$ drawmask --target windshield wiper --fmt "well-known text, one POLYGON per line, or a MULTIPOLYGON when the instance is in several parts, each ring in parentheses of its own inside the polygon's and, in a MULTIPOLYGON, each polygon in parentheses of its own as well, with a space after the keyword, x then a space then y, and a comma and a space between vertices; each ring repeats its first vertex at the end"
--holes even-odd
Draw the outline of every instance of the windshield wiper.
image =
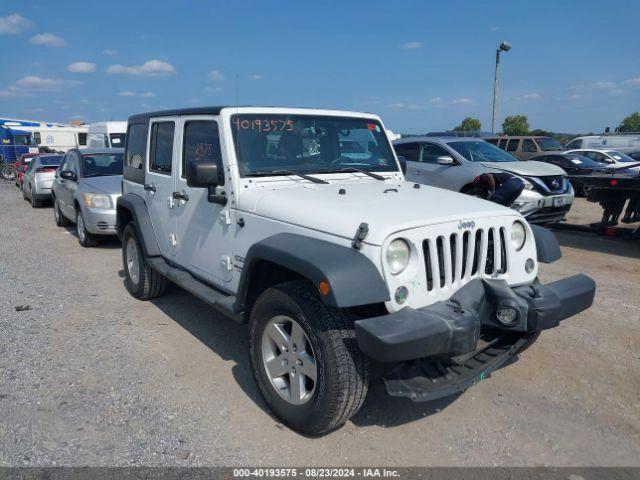
POLYGON ((377 180, 384 181, 387 179, 383 176, 370 172, 366 170, 353 167, 346 167, 340 169, 323 171, 323 173, 361 173, 369 176, 377 180))
POLYGON ((262 176, 283 175, 287 175, 298 176, 313 183, 320 184, 328 184, 329 182, 321 179, 298 172, 290 170, 275 170, 277 171, 261 172, 255 172, 247 176, 262 176))

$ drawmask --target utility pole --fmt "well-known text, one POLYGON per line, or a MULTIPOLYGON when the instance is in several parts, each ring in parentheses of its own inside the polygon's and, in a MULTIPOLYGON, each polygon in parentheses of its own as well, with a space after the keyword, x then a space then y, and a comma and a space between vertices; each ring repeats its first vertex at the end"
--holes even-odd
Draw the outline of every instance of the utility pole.
POLYGON ((493 98, 492 115, 492 133, 495 133, 496 125, 496 111, 497 107, 498 87, 498 78, 499 70, 500 54, 502 51, 506 52, 511 49, 510 43, 502 42, 499 47, 496 51, 495 70, 494 79, 493 98))

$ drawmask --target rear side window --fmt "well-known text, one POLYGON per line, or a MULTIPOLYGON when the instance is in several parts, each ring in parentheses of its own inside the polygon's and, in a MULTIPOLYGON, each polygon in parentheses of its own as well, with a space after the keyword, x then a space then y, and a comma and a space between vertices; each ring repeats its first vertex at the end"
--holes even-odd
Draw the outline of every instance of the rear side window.
POLYGON ((397 144, 393 146, 398 156, 402 156, 408 161, 419 161, 419 145, 415 143, 405 143, 403 144, 397 144))
POLYGON ((172 169, 173 145, 175 126, 175 122, 161 122, 152 124, 150 157, 149 160, 149 170, 159 173, 166 174, 171 174, 172 169))
POLYGON ((536 146, 533 141, 534 140, 528 139, 524 139, 522 145, 522 151, 525 152, 536 152, 537 150, 536 146))
POLYGON ((510 152, 512 151, 516 151, 518 148, 519 140, 517 139, 510 139, 508 142, 506 150, 510 152))
MULTIPOLYGON (((184 178, 188 167, 191 163, 200 161, 215 162, 218 166, 219 172, 223 172, 223 168, 219 135, 218 123, 214 121, 190 121, 185 124, 183 142, 182 169, 182 177, 184 178)), ((220 180, 224 183, 224 176, 220 174, 220 180)))

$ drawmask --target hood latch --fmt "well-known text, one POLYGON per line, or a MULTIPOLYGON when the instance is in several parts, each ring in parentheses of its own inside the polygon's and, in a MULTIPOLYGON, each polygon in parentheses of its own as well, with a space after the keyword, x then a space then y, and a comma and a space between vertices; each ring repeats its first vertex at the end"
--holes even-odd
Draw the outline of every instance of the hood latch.
POLYGON ((357 250, 361 250, 363 241, 364 241, 368 234, 369 230, 368 224, 363 222, 359 226, 352 241, 352 247, 357 250))

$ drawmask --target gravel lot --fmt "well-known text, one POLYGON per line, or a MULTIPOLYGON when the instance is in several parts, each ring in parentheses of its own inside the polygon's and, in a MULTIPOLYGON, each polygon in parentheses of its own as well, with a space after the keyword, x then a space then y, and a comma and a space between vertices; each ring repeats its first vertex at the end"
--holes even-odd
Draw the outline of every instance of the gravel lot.
MULTIPOLYGON (((31 209, 11 183, 0 183, 2 222, 0 238, 0 466, 44 465, 358 465, 579 465, 640 466, 640 244, 558 232, 564 254, 563 260, 542 269, 543 282, 584 271, 599 283, 593 308, 543 335, 518 361, 494 373, 492 377, 457 397, 423 404, 388 398, 381 383, 374 384, 362 411, 343 428, 321 439, 305 438, 283 427, 269 414, 252 380, 248 362, 246 328, 225 319, 196 298, 173 286, 163 298, 145 304, 130 297, 122 285, 120 247, 116 239, 90 250, 80 247, 72 231, 54 226, 52 208, 31 209), (16 311, 18 305, 30 305, 30 310, 16 311)), ((599 208, 579 198, 575 211, 580 221, 598 220, 599 208)))

